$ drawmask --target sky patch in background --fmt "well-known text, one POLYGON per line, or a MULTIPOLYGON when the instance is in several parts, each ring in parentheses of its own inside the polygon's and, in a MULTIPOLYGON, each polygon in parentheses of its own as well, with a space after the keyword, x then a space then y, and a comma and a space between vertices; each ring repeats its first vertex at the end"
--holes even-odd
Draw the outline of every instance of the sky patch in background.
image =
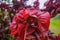
MULTIPOLYGON (((44 7, 45 9, 44 4, 47 0, 39 0, 40 4, 39 7, 40 9, 44 9, 44 7)), ((29 5, 33 6, 34 5, 33 2, 37 0, 29 0, 29 2, 28 0, 26 4, 29 5)))

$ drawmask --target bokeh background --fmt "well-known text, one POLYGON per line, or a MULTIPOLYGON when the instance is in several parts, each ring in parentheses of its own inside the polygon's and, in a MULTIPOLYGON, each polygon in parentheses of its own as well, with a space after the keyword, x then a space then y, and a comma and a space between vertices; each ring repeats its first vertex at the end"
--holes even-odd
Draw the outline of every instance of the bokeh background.
MULTIPOLYGON (((59 33, 60 35, 60 14, 57 14, 56 16, 50 19, 50 28, 51 32, 55 33, 53 34, 57 36, 59 33)), ((39 0, 40 4, 39 8, 42 9, 44 9, 44 7, 45 9, 44 4, 47 0, 39 0)), ((31 1, 33 0, 29 0, 27 3, 27 5, 32 5, 33 7, 33 4, 32 3, 36 0, 31 1)), ((12 0, 6 0, 7 5, 9 3, 10 4, 12 4, 12 0)), ((6 14, 4 14, 6 18, 8 15, 8 13, 6 9, 4 13, 6 14)), ((8 25, 5 29, 5 31, 7 31, 9 26, 8 25)), ((13 40, 13 38, 9 37, 8 38, 9 40, 13 40)), ((2 13, 1 12, 1 8, 0 11, 0 16, 2 13)), ((2 19, 3 20, 4 20, 3 16, 2 19)), ((0 1, 1 3, 1 0, 0 1)), ((18 0, 18 1, 19 1, 20 0, 18 0)), ((11 5, 11 6, 12 6, 13 5, 11 5)), ((8 33, 7 32, 7 34, 8 34, 8 33)))
POLYGON ((60 14, 57 15, 53 18, 51 18, 50 23, 50 30, 56 34, 53 35, 58 35, 60 32, 60 14))

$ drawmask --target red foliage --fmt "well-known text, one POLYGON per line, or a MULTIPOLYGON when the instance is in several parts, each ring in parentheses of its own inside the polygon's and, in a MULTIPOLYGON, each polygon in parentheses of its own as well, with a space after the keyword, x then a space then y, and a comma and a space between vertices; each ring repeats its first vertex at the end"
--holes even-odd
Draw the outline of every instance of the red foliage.
MULTIPOLYGON (((36 39, 36 37, 37 37, 38 40, 40 40, 40 38, 38 37, 40 35, 41 32, 43 34, 43 36, 46 35, 45 32, 47 32, 49 30, 49 24, 50 24, 50 16, 48 12, 42 12, 40 10, 36 10, 36 9, 31 9, 32 8, 24 9, 19 11, 21 11, 14 16, 13 20, 12 20, 12 24, 10 25, 10 31, 11 31, 11 33, 10 36, 13 36, 14 35, 16 39, 15 40, 17 39, 18 40, 19 39, 19 40, 24 40, 25 39, 27 40, 28 39, 29 40, 30 36, 32 36, 31 39, 34 38, 33 40, 36 39), (32 16, 34 20, 34 17, 37 17, 37 19, 39 19, 39 21, 37 22, 39 24, 37 25, 36 29, 34 27, 33 28, 29 27, 30 24, 28 22, 26 22, 27 21, 27 19, 29 16, 32 16), (35 30, 39 31, 39 34, 35 30), (33 35, 36 35, 36 37, 35 36, 33 37, 33 35), (27 36, 28 38, 25 38, 27 36), (36 33, 34 33, 35 31, 36 33), (31 35, 32 33, 33 35, 31 35), (29 33, 27 34, 27 33, 29 33), (27 23, 27 24, 26 23, 27 23), (25 34, 26 34, 26 35, 25 34)), ((31 18, 32 19, 32 18, 31 18)), ((28 19, 29 20, 29 19, 28 19)), ((32 23, 33 23, 33 22, 32 23)))
POLYGON ((51 16, 51 17, 55 17, 58 13, 60 13, 59 9, 60 11, 60 0, 55 0, 57 1, 53 3, 54 0, 50 0, 48 1, 44 4, 46 6, 46 10, 45 8, 44 10, 49 12, 51 16))

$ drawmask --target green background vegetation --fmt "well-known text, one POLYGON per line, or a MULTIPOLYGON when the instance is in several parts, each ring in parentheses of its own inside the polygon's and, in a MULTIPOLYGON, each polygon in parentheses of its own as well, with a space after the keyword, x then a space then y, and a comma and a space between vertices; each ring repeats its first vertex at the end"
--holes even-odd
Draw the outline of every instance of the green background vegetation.
POLYGON ((60 32, 60 14, 59 14, 53 18, 51 18, 50 25, 50 30, 56 34, 53 35, 58 35, 60 32))

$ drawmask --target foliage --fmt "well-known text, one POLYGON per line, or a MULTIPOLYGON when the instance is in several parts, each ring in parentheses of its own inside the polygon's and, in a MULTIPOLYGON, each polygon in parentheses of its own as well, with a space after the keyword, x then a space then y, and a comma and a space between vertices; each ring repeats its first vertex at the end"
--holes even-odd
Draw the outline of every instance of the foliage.
POLYGON ((51 17, 50 29, 50 30, 56 34, 53 35, 58 35, 60 32, 60 15, 59 13, 56 17, 52 18, 51 17))

